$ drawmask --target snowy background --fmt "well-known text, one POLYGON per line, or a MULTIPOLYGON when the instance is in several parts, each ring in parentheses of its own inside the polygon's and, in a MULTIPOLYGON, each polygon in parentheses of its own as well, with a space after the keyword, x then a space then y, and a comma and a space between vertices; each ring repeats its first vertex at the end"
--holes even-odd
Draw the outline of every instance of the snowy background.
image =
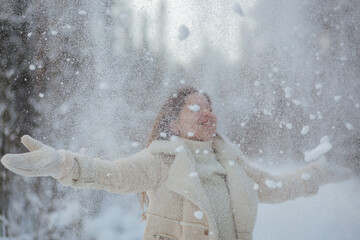
MULTIPOLYGON (((156 114, 170 92, 184 85, 192 85, 207 92, 212 99, 219 122, 219 132, 233 140, 256 164, 273 173, 282 173, 307 164, 325 153, 329 161, 349 167, 358 175, 360 171, 360 29, 360 2, 356 0, 225 0, 221 1, 167 0, 106 0, 100 1, 0 0, 0 157, 9 152, 25 152, 19 142, 19 136, 29 134, 58 149, 63 148, 110 160, 128 156, 144 148, 156 114)), ((68 189, 49 178, 26 178, 14 175, 0 166, 0 239, 141 239, 144 227, 141 217, 141 209, 136 195, 117 195, 101 191, 68 189)), ((360 233, 360 178, 356 177, 348 181, 322 187, 316 197, 302 198, 277 205, 260 205, 254 236, 254 240, 277 239, 357 239, 360 233)))

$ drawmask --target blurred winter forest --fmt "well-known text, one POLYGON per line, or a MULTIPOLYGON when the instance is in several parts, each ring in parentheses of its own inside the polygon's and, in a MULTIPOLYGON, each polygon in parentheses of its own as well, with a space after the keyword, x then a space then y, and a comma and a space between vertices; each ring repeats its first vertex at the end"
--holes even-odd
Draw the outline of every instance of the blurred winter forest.
MULTIPOLYGON (((58 149, 65 149, 111 160, 131 155, 145 147, 155 117, 166 97, 174 90, 185 85, 194 86, 207 92, 211 97, 219 122, 219 132, 234 141, 249 158, 266 169, 281 169, 288 165, 302 166, 317 158, 310 152, 325 143, 328 148, 325 152, 329 161, 352 168, 356 174, 360 173, 360 0, 224 0, 220 1, 170 0, 86 0, 63 1, 41 0, 0 0, 0 158, 7 153, 17 153, 27 151, 20 143, 20 136, 28 134, 58 149)), ((27 178, 13 174, 0 165, 0 239, 142 239, 141 210, 136 195, 118 195, 101 191, 68 189, 50 178, 27 178)), ((324 187, 314 199, 298 200, 276 206, 261 206, 254 235, 255 239, 354 239, 359 236, 360 212, 359 181, 324 187)))

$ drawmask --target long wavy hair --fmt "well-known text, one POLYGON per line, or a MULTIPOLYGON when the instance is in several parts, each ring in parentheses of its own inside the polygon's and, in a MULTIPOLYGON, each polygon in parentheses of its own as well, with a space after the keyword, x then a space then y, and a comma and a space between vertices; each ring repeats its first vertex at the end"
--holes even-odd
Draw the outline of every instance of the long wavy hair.
MULTIPOLYGON (((197 93, 201 94, 206 97, 211 107, 212 104, 210 97, 205 93, 194 88, 189 86, 181 88, 171 94, 168 98, 158 114, 153 125, 153 129, 147 142, 148 147, 153 141, 158 140, 169 140, 172 136, 177 135, 170 130, 171 124, 178 119, 181 111, 185 104, 186 98, 193 93, 197 93)), ((146 192, 142 192, 139 196, 143 212, 142 219, 145 220, 146 218, 146 209, 149 203, 149 199, 146 192)))

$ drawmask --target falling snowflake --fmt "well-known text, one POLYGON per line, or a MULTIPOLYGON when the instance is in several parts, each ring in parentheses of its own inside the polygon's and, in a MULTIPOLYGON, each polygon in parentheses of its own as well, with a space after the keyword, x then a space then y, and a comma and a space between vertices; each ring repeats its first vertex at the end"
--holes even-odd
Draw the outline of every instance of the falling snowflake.
POLYGON ((336 102, 340 100, 342 97, 343 96, 338 95, 334 97, 334 98, 336 102))
POLYGON ((195 218, 200 219, 204 218, 203 217, 203 212, 201 211, 198 211, 194 212, 194 214, 195 218))
POLYGON ((186 26, 185 25, 181 25, 179 28, 179 34, 178 39, 182 41, 186 39, 189 36, 190 32, 186 26))
POLYGON ((33 64, 32 63, 29 67, 29 70, 33 71, 36 70, 36 66, 33 64))
POLYGON ((178 153, 183 151, 184 150, 184 146, 182 145, 180 146, 178 146, 175 150, 175 152, 179 152, 178 153))
POLYGON ((192 105, 188 105, 187 107, 192 111, 197 112, 200 110, 200 106, 196 104, 192 105))
POLYGON ((303 127, 301 133, 302 135, 306 135, 309 131, 309 125, 308 127, 307 125, 303 127))
POLYGON ((192 137, 194 136, 194 132, 189 132, 188 131, 187 136, 192 137))
POLYGON ((306 180, 310 179, 311 175, 311 174, 304 172, 303 174, 302 172, 301 178, 305 180, 306 180))
POLYGON ((353 130, 354 128, 352 124, 347 122, 348 123, 345 123, 346 128, 349 130, 353 130))

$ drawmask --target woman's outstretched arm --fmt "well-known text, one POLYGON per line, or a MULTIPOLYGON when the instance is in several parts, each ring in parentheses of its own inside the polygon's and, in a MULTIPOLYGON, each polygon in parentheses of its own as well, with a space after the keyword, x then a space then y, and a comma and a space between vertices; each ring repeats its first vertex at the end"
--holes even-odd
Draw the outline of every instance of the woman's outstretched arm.
POLYGON ((100 189, 118 193, 127 193, 147 191, 156 189, 160 179, 161 173, 161 166, 157 164, 153 155, 146 148, 140 152, 130 157, 114 161, 103 160, 96 158, 92 158, 84 155, 76 154, 72 156, 74 163, 74 165, 71 172, 58 180, 64 185, 79 188, 85 188, 100 189))
POLYGON ((258 193, 259 202, 266 203, 279 203, 300 197, 305 197, 313 195, 317 193, 320 186, 329 183, 342 181, 351 177, 351 170, 340 166, 332 165, 326 162, 326 160, 322 160, 312 163, 307 166, 298 169, 288 174, 280 176, 276 176, 260 170, 252 166, 243 160, 240 160, 250 178, 258 185, 256 186, 258 193))
POLYGON ((107 190, 111 192, 124 193, 138 192, 156 189, 161 175, 161 165, 157 163, 152 153, 146 149, 130 157, 114 161, 107 161, 98 159, 64 150, 57 150, 45 145, 29 136, 23 136, 22 143, 28 148, 30 152, 21 154, 7 154, 1 160, 2 164, 11 171, 24 176, 51 176, 57 179, 64 185, 79 188, 87 188, 107 190))

